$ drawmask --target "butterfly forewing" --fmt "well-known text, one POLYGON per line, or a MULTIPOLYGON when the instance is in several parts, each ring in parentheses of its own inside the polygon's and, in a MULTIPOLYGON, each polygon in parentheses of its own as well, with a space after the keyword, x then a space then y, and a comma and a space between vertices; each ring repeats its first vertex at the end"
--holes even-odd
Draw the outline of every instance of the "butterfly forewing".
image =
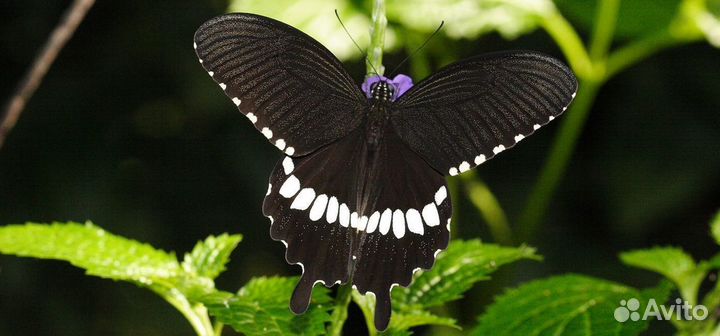
POLYGON ((397 101, 391 118, 393 126, 402 139, 436 169, 446 175, 456 175, 483 163, 502 151, 511 147, 565 111, 575 95, 577 83, 572 73, 565 65, 551 57, 531 52, 511 52, 490 54, 467 59, 448 66, 419 83, 397 101))
POLYGON ((238 108, 270 142, 290 156, 304 155, 347 134, 361 123, 367 101, 335 56, 318 42, 296 29, 276 20, 250 14, 229 14, 214 18, 203 24, 195 34, 195 48, 201 64, 238 108))

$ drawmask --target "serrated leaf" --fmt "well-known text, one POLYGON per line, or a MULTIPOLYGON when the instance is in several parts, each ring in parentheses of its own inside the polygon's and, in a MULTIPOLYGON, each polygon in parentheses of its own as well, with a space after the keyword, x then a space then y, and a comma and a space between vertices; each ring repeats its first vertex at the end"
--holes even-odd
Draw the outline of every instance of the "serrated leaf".
POLYGON ((621 261, 627 265, 652 271, 660 274, 675 283, 684 298, 693 304, 696 303, 698 289, 709 269, 709 266, 698 267, 693 258, 681 249, 672 247, 655 247, 655 248, 625 252, 620 255, 621 261))
MULTIPOLYGON (((648 322, 639 318, 652 297, 659 304, 666 301, 670 291, 666 284, 652 290, 642 291, 620 284, 604 280, 578 275, 565 275, 530 282, 519 287, 508 291, 497 299, 480 318, 478 327, 471 333, 475 335, 553 335, 557 336, 568 335, 616 335, 621 336, 637 335, 648 327, 648 322), (638 321, 631 319, 621 323, 616 320, 616 309, 621 317, 625 311, 619 309, 623 302, 627 303, 634 298, 641 304, 636 310, 638 321)), ((632 311, 627 310, 628 316, 632 311)))
POLYGON ((230 255, 242 239, 242 235, 233 235, 223 234, 219 236, 210 236, 203 241, 196 244, 192 252, 186 253, 182 265, 183 269, 188 273, 211 279, 215 279, 218 275, 224 271, 230 255))
POLYGON ((89 222, 82 224, 72 222, 66 223, 55 223, 50 225, 31 223, 23 225, 11 225, 0 227, 0 253, 45 259, 52 259, 68 261, 73 265, 85 269, 88 274, 109 279, 134 281, 143 284, 149 284, 162 279, 175 278, 182 272, 174 254, 156 249, 149 245, 111 234, 89 222))
POLYGON ((455 320, 447 317, 441 317, 425 311, 418 310, 416 311, 410 311, 399 313, 392 313, 392 320, 387 332, 382 335, 389 334, 395 335, 397 331, 407 330, 413 327, 424 325, 437 325, 460 329, 455 320))
POLYGON ((534 249, 522 246, 517 248, 500 246, 492 244, 483 244, 478 240, 471 240, 467 241, 455 240, 450 245, 447 250, 439 255, 432 269, 419 274, 408 288, 397 288, 392 292, 393 304, 400 312, 407 307, 421 307, 425 308, 440 305, 446 302, 458 299, 477 281, 489 279, 489 275, 502 265, 523 259, 538 259, 534 249))
POLYGON ((325 323, 331 319, 328 310, 331 306, 327 288, 319 286, 314 289, 310 308, 303 315, 294 315, 289 308, 289 301, 293 290, 299 279, 298 277, 263 277, 254 278, 235 295, 228 293, 216 293, 200 299, 207 307, 211 315, 215 316, 217 320, 230 326, 237 331, 247 335, 321 335, 325 333, 325 323))

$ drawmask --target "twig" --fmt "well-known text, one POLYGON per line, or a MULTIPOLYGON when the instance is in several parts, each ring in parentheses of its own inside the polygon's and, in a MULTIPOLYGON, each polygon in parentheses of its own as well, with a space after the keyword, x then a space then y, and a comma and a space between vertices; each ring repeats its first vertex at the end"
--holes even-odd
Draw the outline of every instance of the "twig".
POLYGON ((0 147, 2 147, 5 139, 17 122, 25 106, 42 81, 45 75, 61 50, 72 36, 90 8, 94 5, 95 0, 75 0, 71 7, 65 12, 61 21, 56 27, 35 60, 32 66, 19 85, 14 95, 9 101, 4 111, 0 125, 0 147))

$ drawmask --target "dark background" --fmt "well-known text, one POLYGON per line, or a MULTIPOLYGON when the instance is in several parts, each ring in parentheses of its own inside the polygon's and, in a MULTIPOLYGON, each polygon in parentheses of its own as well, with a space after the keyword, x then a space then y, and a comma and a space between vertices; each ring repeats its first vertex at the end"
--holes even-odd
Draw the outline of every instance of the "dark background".
MULTIPOLYGON (((269 173, 281 155, 236 110, 199 65, 191 47, 194 30, 207 19, 225 11, 224 1, 98 1, 56 62, 0 151, 0 224, 91 220, 111 232, 182 254, 207 235, 227 232, 245 235, 225 273, 218 280, 218 288, 235 291, 254 275, 298 275, 299 268, 285 264, 282 245, 268 238, 269 223, 260 213, 269 173)), ((720 205, 720 52, 703 42, 665 51, 615 77, 601 90, 576 152, 539 234, 531 242, 546 259, 542 262, 523 262, 498 274, 493 281, 481 283, 466 298, 450 308, 465 325, 471 325, 486 304, 505 287, 528 280, 568 272, 588 274, 640 287, 654 285, 659 279, 656 275, 622 266, 616 256, 621 251, 658 245, 679 245, 700 259, 718 252, 708 233, 708 221, 720 205)), ((130 285, 84 276, 83 271, 63 262, 26 259, 0 255, 0 335, 190 335, 193 331, 180 314, 154 294, 130 285)), ((69 2, 9 0, 0 3, 0 98, 8 98, 69 2)), ((556 121, 519 146, 482 166, 477 172, 489 184, 512 220, 516 218, 545 158, 558 125, 556 121)), ((540 30, 509 42, 492 33, 476 41, 450 41, 438 36, 425 50, 436 66, 440 59, 461 57, 501 49, 534 49, 563 58, 553 41, 540 30)), ((492 241, 481 218, 464 198, 453 201, 463 220, 458 226, 461 237, 492 241)), ((363 65, 358 62, 346 66, 359 83, 363 75, 363 65)), ((385 64, 392 69, 406 54, 386 55, 385 64)), ((348 323, 350 328, 364 325, 355 310, 348 323)), ((322 15, 335 21, 332 8, 322 15)))

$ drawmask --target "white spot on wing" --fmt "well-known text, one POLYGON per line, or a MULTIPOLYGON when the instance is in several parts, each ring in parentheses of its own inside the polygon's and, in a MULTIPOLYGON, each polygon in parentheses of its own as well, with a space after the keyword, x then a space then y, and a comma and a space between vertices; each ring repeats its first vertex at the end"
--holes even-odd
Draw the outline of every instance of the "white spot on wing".
MULTIPOLYGON (((554 120, 555 117, 554 116, 550 116, 549 118, 549 122, 550 121, 554 120)), ((565 107, 564 109, 566 109, 565 107)))
POLYGON ((485 162, 486 160, 486 158, 484 154, 482 154, 475 157, 474 162, 477 165, 479 165, 485 162))
POLYGON ((327 209, 326 219, 328 223, 333 223, 337 220, 338 212, 338 202, 337 198, 333 196, 333 197, 330 198, 327 209))
POLYGON ((241 104, 241 100, 239 98, 235 97, 233 98, 232 99, 233 103, 237 106, 239 106, 241 104))
POLYGON ((388 208, 382 213, 381 218, 379 224, 379 230, 382 235, 383 235, 387 234, 390 228, 390 225, 392 221, 392 211, 388 208))
POLYGON ((326 206, 328 202, 328 197, 324 194, 320 194, 315 200, 309 214, 309 218, 313 221, 317 221, 322 217, 325 212, 326 206))
POLYGON ((368 219, 369 220, 367 216, 361 216, 359 219, 358 226, 358 230, 363 231, 366 229, 368 223, 368 219))
POLYGON ((271 139, 273 136, 273 132, 269 128, 265 127, 261 129, 261 133, 268 139, 271 139))
POLYGON ((347 205, 343 203, 343 204, 340 205, 339 212, 339 219, 340 225, 344 227, 348 227, 350 220, 350 213, 348 208, 347 205))
POLYGON ((458 169, 455 167, 451 167, 449 170, 449 174, 452 176, 454 176, 458 174, 458 169))
POLYGON ((470 169, 470 165, 467 161, 463 161, 459 166, 459 170, 461 173, 466 171, 470 169))
POLYGON ((358 222, 358 213, 356 212, 352 212, 350 216, 350 226, 353 228, 357 228, 358 222))
POLYGON ((422 235, 424 234, 424 229, 422 219, 420 213, 415 209, 411 208, 406 211, 406 218, 408 229, 411 232, 416 233, 422 235))
POLYGON ((493 153, 496 154, 500 153, 501 152, 506 149, 505 148, 504 145, 500 145, 493 148, 493 153))
POLYGON ((223 91, 224 90, 227 88, 226 84, 222 83, 219 83, 219 85, 223 91))
POLYGON ((435 204, 431 202, 424 207, 422 211, 422 216, 424 220, 428 226, 432 227, 436 226, 440 224, 439 214, 437 208, 435 204))
POLYGON ((540 126, 542 125, 537 124, 533 125, 533 130, 538 130, 538 129, 542 127, 540 126))
POLYGON ((292 203, 290 207, 292 209, 304 210, 308 209, 308 208, 315 198, 316 193, 313 188, 303 188, 298 194, 292 203))
POLYGON ((208 73, 211 77, 215 74, 214 73, 213 71, 209 71, 208 73))
POLYGON ((515 136, 514 139, 516 143, 522 140, 523 138, 524 140, 524 136, 525 135, 519 134, 515 136))
POLYGON ((369 219, 367 228, 367 232, 370 233, 374 232, 377 229, 381 215, 379 211, 376 211, 371 215, 369 219))
POLYGON ((270 195, 272 187, 272 184, 268 184, 268 188, 266 194, 266 196, 270 195))
POLYGON ((286 154, 289 155, 293 155, 295 153, 295 149, 292 147, 287 147, 287 149, 285 151, 286 154))
POLYGON ((290 175, 280 188, 279 192, 283 197, 288 198, 292 197, 293 196, 299 191, 300 187, 300 183, 298 179, 293 175, 290 175))
POLYGON ((288 175, 294 170, 294 165, 293 161, 290 157, 286 157, 283 161, 282 164, 285 174, 288 175))
POLYGON ((434 199, 435 199, 435 203, 438 205, 442 204, 442 202, 446 199, 447 195, 447 190, 445 186, 441 186, 435 194, 434 199))
POLYGON ((286 241, 284 240, 280 240, 281 242, 285 247, 286 248, 288 248, 288 245, 286 241))
POLYGON ((193 43, 193 48, 196 49, 197 49, 197 45, 194 41, 193 43))
POLYGON ((450 230, 451 232, 451 218, 448 218, 447 222, 446 227, 449 233, 450 230))
POLYGON ((436 250, 434 253, 434 257, 437 258, 438 254, 443 251, 440 249, 436 250))
POLYGON ((398 209, 393 212, 392 223, 393 232, 394 234, 398 239, 403 237, 405 233, 405 220, 404 215, 402 211, 398 209))
POLYGON ((286 143, 284 140, 285 139, 279 139, 275 142, 275 146, 282 151, 283 150, 285 149, 286 143))
POLYGON ((254 124, 256 123, 258 119, 257 118, 253 113, 249 113, 245 116, 254 124))
POLYGON ((313 287, 319 283, 323 284, 321 285, 326 285, 324 281, 325 280, 317 280, 313 283, 313 287))

